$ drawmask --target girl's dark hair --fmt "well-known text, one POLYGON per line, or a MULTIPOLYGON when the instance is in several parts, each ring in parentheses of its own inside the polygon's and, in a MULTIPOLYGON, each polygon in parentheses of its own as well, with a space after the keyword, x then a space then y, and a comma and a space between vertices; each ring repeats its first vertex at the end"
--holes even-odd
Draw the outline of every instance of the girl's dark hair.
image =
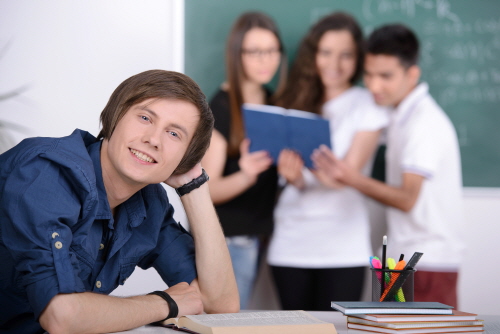
POLYGON ((112 135, 118 123, 131 107, 146 100, 154 98, 172 99, 185 101, 191 103, 198 109, 200 118, 194 134, 184 155, 179 164, 172 174, 176 175, 183 174, 190 170, 201 160, 209 146, 214 122, 213 114, 206 100, 205 96, 197 84, 189 77, 181 73, 171 71, 157 70, 150 70, 135 75, 127 79, 118 86, 112 94, 106 106, 100 116, 102 128, 97 139, 109 139, 112 135))
POLYGON ((289 80, 287 85, 283 91, 276 99, 276 104, 286 108, 298 109, 320 114, 324 96, 324 89, 316 64, 316 57, 319 43, 324 34, 330 31, 347 31, 351 34, 356 46, 356 70, 350 81, 353 84, 361 77, 363 69, 363 33, 358 23, 351 15, 341 12, 337 12, 324 17, 313 26, 311 28, 301 42, 298 50, 296 59, 292 67, 289 80))
POLYGON ((385 25, 373 31, 369 37, 366 44, 366 53, 377 55, 383 54, 397 57, 405 68, 418 64, 419 48, 419 42, 415 34, 407 27, 401 24, 392 24, 390 25, 385 25))
POLYGON ((231 121, 230 128, 228 148, 228 153, 231 157, 239 155, 239 147, 241 142, 245 137, 241 108, 244 101, 242 95, 241 84, 245 78, 245 74, 242 62, 242 50, 243 40, 247 32, 254 28, 260 28, 268 30, 274 34, 278 40, 281 53, 281 61, 279 82, 277 92, 281 90, 286 78, 286 61, 283 44, 281 40, 277 26, 269 16, 259 12, 248 12, 241 15, 234 24, 231 30, 227 41, 226 50, 226 76, 227 78, 231 121))

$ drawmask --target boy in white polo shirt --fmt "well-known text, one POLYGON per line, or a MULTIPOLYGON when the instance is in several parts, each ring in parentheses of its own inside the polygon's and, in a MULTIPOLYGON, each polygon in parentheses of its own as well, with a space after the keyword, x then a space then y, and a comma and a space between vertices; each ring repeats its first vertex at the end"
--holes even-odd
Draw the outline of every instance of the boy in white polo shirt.
POLYGON ((415 277, 415 301, 437 301, 457 307, 456 288, 463 244, 459 232, 463 222, 460 154, 455 130, 449 119, 428 92, 428 84, 419 82, 420 69, 417 63, 419 44, 415 34, 404 25, 387 25, 375 30, 370 36, 367 42, 364 83, 372 93, 377 104, 393 108, 387 135, 386 170, 386 184, 362 175, 335 157, 328 148, 322 147, 313 154, 317 174, 319 178, 333 179, 355 189, 388 206, 388 250, 392 256, 405 255, 407 260, 415 251, 424 252, 415 277))

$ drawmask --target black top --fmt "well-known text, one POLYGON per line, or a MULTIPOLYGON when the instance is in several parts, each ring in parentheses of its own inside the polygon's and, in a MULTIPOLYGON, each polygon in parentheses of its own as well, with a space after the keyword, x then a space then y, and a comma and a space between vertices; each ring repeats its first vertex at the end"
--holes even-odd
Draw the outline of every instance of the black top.
MULTIPOLYGON (((276 166, 272 167, 260 174, 256 183, 239 196, 223 204, 217 205, 215 207, 226 236, 245 235, 270 235, 273 227, 273 213, 277 191, 278 180, 276 166)), ((219 90, 210 102, 210 106, 213 112, 215 120, 215 129, 221 133, 229 143, 230 125, 230 117, 229 96, 227 92, 219 90)), ((238 164, 239 156, 235 157, 228 157, 224 169, 223 176, 227 176, 240 170, 238 164)))

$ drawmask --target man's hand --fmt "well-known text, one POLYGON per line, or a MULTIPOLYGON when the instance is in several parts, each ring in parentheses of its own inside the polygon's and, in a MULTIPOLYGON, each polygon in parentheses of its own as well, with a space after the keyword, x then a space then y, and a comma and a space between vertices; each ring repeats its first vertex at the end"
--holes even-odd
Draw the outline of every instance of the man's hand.
POLYGON ((190 170, 187 173, 179 175, 172 175, 166 180, 163 182, 170 186, 174 188, 177 188, 182 186, 190 182, 194 179, 198 177, 202 174, 202 170, 201 163, 198 163, 190 170))
POLYGON ((240 145, 240 158, 238 162, 240 169, 247 177, 251 183, 255 183, 259 174, 268 169, 272 164, 272 159, 269 155, 267 151, 261 151, 249 152, 250 143, 250 139, 244 139, 240 145))
POLYGON ((203 305, 200 292, 198 286, 196 282, 190 285, 185 282, 181 282, 165 290, 174 300, 176 302, 179 309, 178 317, 185 315, 201 314, 203 311, 203 305))
POLYGON ((302 172, 304 165, 304 163, 301 158, 300 155, 293 151, 288 149, 285 149, 280 152, 278 159, 278 173, 285 178, 287 182, 291 184, 300 189, 301 189, 305 186, 302 172))

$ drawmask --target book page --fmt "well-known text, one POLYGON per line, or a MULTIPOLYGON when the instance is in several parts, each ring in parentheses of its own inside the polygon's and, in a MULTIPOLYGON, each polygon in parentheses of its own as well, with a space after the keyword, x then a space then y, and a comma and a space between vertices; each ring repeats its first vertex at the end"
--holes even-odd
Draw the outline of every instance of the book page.
POLYGON ((320 115, 310 112, 299 110, 293 109, 289 109, 286 111, 286 115, 291 116, 303 118, 314 119, 324 119, 320 115))
POLYGON ((297 325, 320 324, 326 323, 315 318, 304 311, 278 311, 264 312, 249 312, 225 314, 186 315, 186 317, 195 322, 208 327, 227 327, 250 326, 285 325, 297 325))
POLYGON ((164 325, 177 325, 178 321, 179 318, 169 318, 165 320, 161 323, 164 325))
POLYGON ((244 103, 242 106, 243 109, 247 109, 260 112, 264 112, 282 115, 286 114, 285 113, 285 109, 281 107, 269 105, 254 104, 248 103, 244 103))

